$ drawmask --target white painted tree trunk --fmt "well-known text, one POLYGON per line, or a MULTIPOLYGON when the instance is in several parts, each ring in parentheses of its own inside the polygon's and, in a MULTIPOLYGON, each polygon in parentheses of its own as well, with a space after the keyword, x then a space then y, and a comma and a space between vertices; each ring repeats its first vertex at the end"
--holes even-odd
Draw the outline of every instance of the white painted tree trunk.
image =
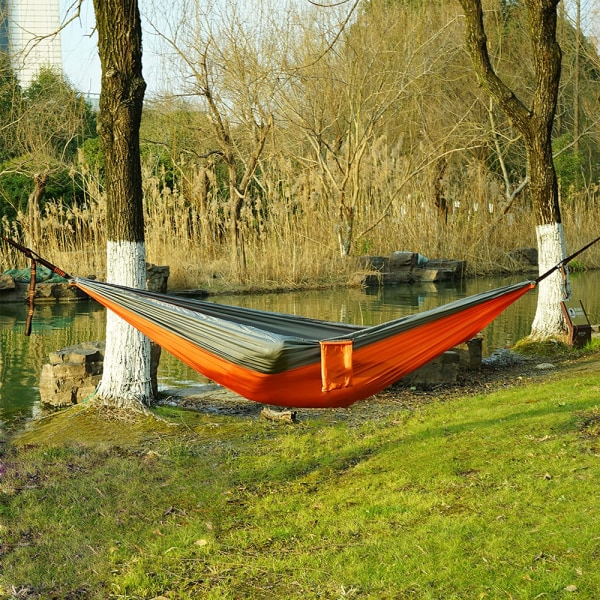
MULTIPOLYGON (((138 408, 150 404, 152 397, 150 370, 150 340, 111 311, 107 311, 106 340, 106 349, 102 379, 97 392, 97 397, 99 402, 123 408, 138 408)), ((108 241, 107 246, 107 282, 145 289, 146 280, 145 246, 144 242, 108 241)))
MULTIPOLYGON (((538 299, 536 312, 532 326, 530 338, 537 340, 555 339, 562 333, 566 333, 566 324, 560 303, 570 297, 570 289, 568 275, 568 267, 565 266, 566 282, 562 272, 558 270, 539 283, 538 288, 538 299)), ((561 222, 536 226, 536 231, 538 246, 538 252, 539 274, 541 275, 553 267, 566 257, 566 248, 563 228, 561 222)))

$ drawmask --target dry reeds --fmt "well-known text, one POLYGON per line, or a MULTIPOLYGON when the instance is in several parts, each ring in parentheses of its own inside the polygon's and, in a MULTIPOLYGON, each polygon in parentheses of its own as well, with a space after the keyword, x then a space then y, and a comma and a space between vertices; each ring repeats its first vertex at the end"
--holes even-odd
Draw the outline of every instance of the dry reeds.
MULTIPOLYGON (((246 267, 241 279, 232 264, 225 205, 207 170, 189 171, 182 187, 167 188, 161 178, 147 174, 144 178, 147 261, 171 267, 170 288, 204 288, 209 290, 306 288, 347 283, 357 264, 351 257, 340 258, 337 240, 339 220, 337 200, 317 175, 309 171, 298 173, 273 168, 262 172, 261 190, 247 200, 243 215, 243 233, 246 267)), ((470 273, 508 271, 515 267, 508 254, 516 248, 535 246, 535 222, 531 210, 524 204, 514 206, 506 216, 502 214, 502 202, 491 196, 487 183, 476 176, 446 188, 446 206, 436 206, 426 177, 415 178, 399 186, 389 171, 374 162, 364 161, 360 189, 355 195, 353 255, 385 255, 397 250, 410 250, 431 258, 466 259, 470 273)), ((38 253, 72 274, 105 276, 105 203, 98 187, 88 180, 88 197, 83 205, 67 206, 60 201, 48 201, 41 212, 20 213, 14 221, 1 220, 1 233, 28 245, 38 253)), ((600 210, 600 192, 596 188, 563 202, 562 211, 569 250, 575 249, 597 236, 595 224, 600 210)), ((23 257, 4 244, 0 262, 0 271, 25 265, 23 257)), ((578 259, 583 268, 600 268, 600 248, 592 248, 578 259)))

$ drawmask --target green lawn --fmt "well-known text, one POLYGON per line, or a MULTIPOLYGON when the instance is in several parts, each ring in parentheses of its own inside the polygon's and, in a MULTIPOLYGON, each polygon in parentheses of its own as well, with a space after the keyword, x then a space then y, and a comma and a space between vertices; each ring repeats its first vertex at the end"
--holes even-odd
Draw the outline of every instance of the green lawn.
POLYGON ((304 413, 299 425, 282 425, 254 418, 211 416, 171 409, 158 411, 163 420, 112 417, 100 426, 96 409, 75 409, 48 419, 35 435, 48 441, 36 444, 31 433, 4 448, 0 493, 0 598, 118 598, 237 599, 241 598, 506 599, 564 598, 597 599, 600 593, 600 375, 588 357, 585 369, 573 365, 552 376, 490 394, 430 403, 414 410, 390 407, 370 413, 362 404, 331 415, 304 413))

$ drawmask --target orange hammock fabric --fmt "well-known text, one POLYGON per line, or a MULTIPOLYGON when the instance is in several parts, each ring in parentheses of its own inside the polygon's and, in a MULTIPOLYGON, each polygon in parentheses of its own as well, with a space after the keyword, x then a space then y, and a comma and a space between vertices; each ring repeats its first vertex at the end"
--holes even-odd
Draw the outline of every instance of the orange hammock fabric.
POLYGON ((379 392, 449 349, 474 337, 506 308, 536 286, 535 282, 527 281, 468 297, 432 310, 371 327, 347 325, 185 299, 88 280, 75 278, 72 283, 132 325, 179 359, 212 380, 250 400, 277 406, 305 408, 345 407, 379 392))

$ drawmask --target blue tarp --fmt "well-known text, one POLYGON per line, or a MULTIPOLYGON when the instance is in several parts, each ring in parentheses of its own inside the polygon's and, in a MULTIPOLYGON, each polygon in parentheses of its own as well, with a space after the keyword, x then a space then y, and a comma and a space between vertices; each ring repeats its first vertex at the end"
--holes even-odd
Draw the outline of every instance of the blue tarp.
MULTIPOLYGON (((64 283, 68 281, 65 278, 58 276, 49 269, 43 266, 38 264, 36 271, 36 283, 64 283)), ((31 278, 30 269, 13 269, 5 271, 4 273, 12 276, 16 283, 29 283, 31 278)))

